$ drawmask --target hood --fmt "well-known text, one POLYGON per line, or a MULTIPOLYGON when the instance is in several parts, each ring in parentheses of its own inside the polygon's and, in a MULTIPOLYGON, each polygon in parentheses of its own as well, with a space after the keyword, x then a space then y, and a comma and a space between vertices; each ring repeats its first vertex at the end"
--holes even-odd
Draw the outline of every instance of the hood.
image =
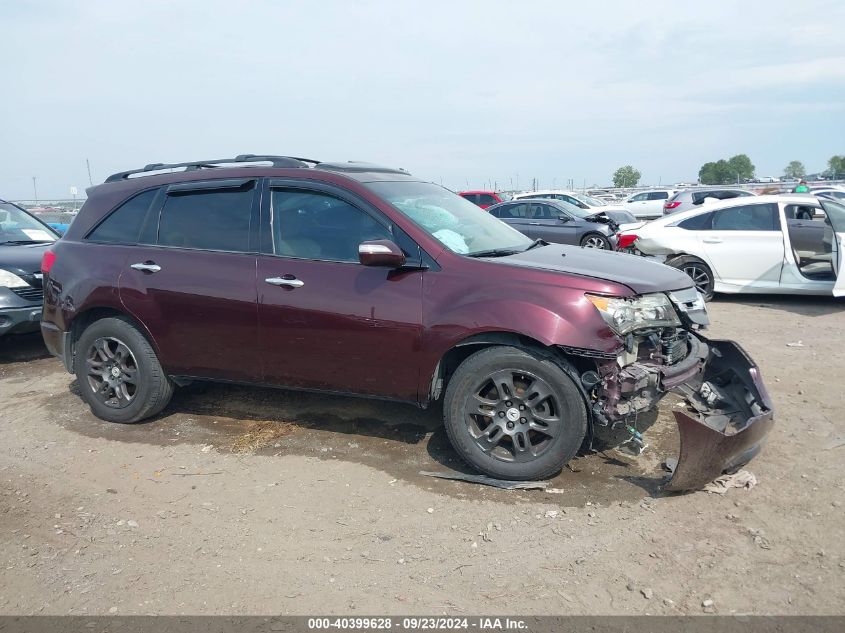
POLYGON ((546 246, 511 255, 489 260, 500 264, 568 273, 620 283, 630 288, 637 294, 678 290, 693 287, 693 283, 689 276, 674 268, 634 255, 609 251, 556 244, 546 246))
POLYGON ((45 251, 49 250, 53 243, 46 244, 0 245, 0 268, 7 270, 21 276, 32 284, 35 273, 40 274, 40 269, 42 257, 45 251))

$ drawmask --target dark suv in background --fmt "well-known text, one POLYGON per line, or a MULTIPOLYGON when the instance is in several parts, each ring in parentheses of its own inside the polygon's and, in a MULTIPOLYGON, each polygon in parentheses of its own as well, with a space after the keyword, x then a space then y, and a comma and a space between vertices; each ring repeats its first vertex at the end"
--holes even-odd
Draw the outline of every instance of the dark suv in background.
POLYGON ((38 332, 42 305, 42 274, 40 270, 41 261, 45 252, 58 238, 58 234, 50 227, 20 207, 0 199, 0 334, 38 332))
POLYGON ((134 423, 162 411, 176 386, 197 379, 233 381, 401 400, 424 406, 441 399, 446 429, 456 451, 479 471, 498 478, 533 479, 551 476, 575 455, 585 440, 610 429, 623 429, 632 443, 642 443, 636 423, 638 415, 655 407, 666 392, 675 389, 687 398, 689 409, 675 412, 681 435, 681 456, 669 489, 692 489, 753 457, 772 424, 772 406, 756 367, 734 342, 706 340, 699 331, 708 323, 704 303, 685 273, 638 257, 534 241, 446 189, 399 170, 357 163, 324 163, 288 157, 243 155, 237 158, 162 165, 116 174, 95 188, 65 236, 44 256, 45 298, 42 331, 48 347, 78 379, 80 393, 98 417, 117 422, 134 423))

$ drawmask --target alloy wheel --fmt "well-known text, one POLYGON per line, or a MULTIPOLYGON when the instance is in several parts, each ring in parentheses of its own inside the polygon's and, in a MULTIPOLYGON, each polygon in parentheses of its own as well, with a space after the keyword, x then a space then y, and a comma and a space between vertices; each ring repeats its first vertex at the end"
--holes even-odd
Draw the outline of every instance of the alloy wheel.
POLYGON ((520 370, 503 369, 492 373, 482 379, 467 399, 464 419, 470 434, 479 448, 491 456, 506 462, 526 462, 537 458, 551 446, 560 431, 562 422, 559 401, 550 385, 541 378, 520 370))
POLYGON ((139 370, 135 357, 129 348, 121 341, 112 337, 102 337, 95 340, 88 350, 86 356, 86 368, 88 385, 98 399, 107 406, 114 408, 124 408, 132 402, 138 390, 139 370))
POLYGON ((696 264, 688 264, 683 267, 683 271, 693 280, 696 290, 703 295, 707 295, 708 294, 711 281, 708 271, 696 264))
POLYGON ((591 236, 586 239, 583 244, 584 247, 587 248, 606 249, 606 241, 602 238, 598 236, 591 236))

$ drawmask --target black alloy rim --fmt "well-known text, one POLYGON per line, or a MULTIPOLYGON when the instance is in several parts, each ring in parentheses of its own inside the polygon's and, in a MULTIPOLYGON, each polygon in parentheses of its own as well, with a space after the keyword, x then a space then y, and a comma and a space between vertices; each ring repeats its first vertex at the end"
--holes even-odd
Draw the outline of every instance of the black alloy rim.
POLYGON ((560 403, 552 388, 545 380, 523 370, 503 369, 489 374, 478 382, 466 402, 464 419, 470 434, 477 446, 488 455, 502 461, 524 463, 538 458, 548 450, 560 432, 562 423, 560 403))
POLYGON ((88 350, 86 357, 87 382, 95 397, 103 404, 112 408, 125 408, 133 401, 138 389, 139 369, 134 356, 129 348, 120 340, 110 337, 103 337, 95 340, 88 350))

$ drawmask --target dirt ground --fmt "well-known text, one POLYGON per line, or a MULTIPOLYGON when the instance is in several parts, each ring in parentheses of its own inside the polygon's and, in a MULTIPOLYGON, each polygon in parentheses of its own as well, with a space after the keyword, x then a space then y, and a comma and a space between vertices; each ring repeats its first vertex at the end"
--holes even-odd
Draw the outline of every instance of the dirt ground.
POLYGON ((196 384, 180 390, 160 418, 131 427, 96 420, 78 397, 74 380, 44 349, 38 335, 1 339, 0 349, 0 614, 695 614, 700 613, 845 614, 845 494, 843 490, 845 427, 841 414, 845 356, 842 350, 845 303, 826 298, 720 297, 711 304, 711 337, 737 338, 758 362, 776 403, 777 425, 764 452, 749 467, 760 482, 751 490, 733 489, 723 496, 701 492, 674 496, 660 492, 661 461, 677 448, 677 435, 666 404, 646 437, 651 445, 640 458, 616 450, 579 457, 551 485, 562 492, 508 491, 420 476, 419 472, 462 468, 439 426, 439 410, 421 411, 409 406, 228 385, 196 384))

